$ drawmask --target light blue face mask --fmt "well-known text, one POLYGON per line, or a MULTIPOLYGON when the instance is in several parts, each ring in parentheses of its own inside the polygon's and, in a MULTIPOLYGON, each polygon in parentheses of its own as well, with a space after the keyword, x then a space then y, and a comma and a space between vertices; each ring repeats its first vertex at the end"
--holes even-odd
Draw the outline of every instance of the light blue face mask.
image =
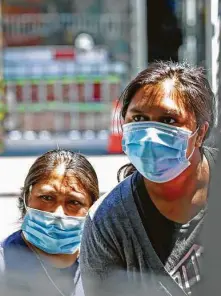
POLYGON ((189 160, 194 151, 194 149, 188 159, 186 156, 189 138, 195 135, 198 130, 198 128, 193 134, 190 132, 177 127, 157 122, 147 122, 136 122, 123 125, 123 137, 122 142, 123 150, 126 154, 131 162, 140 173, 148 180, 158 183, 163 183, 172 180, 182 173, 190 164, 189 160))
POLYGON ((27 207, 26 208, 27 211, 23 221, 22 228, 23 234, 26 240, 38 248, 50 254, 73 254, 79 249, 85 218, 83 217, 76 217, 63 215, 59 215, 56 213, 52 213, 39 210, 27 207))

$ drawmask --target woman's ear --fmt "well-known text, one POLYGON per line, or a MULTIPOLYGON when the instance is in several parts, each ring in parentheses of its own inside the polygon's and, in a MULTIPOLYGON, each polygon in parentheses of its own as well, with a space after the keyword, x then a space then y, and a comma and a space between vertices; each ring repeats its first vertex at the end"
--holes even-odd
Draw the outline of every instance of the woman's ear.
POLYGON ((209 123, 207 122, 205 122, 199 129, 196 141, 196 147, 200 148, 202 146, 202 142, 203 143, 206 136, 207 132, 209 128, 209 123))

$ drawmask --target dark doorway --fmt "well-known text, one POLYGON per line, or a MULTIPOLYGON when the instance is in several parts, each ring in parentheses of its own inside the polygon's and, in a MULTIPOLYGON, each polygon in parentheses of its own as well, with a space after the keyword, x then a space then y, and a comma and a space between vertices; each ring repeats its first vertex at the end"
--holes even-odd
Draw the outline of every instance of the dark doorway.
POLYGON ((148 61, 152 62, 155 60, 169 60, 178 61, 178 50, 182 42, 182 32, 179 23, 175 14, 174 8, 175 2, 171 0, 147 0, 147 22, 148 44, 148 61))

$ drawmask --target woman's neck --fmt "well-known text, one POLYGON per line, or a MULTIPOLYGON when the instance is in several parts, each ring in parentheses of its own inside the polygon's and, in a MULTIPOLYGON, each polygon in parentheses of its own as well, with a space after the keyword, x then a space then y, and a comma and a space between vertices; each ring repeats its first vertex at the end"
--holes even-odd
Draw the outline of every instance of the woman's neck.
POLYGON ((162 215, 173 221, 181 223, 185 223, 195 216, 200 209, 205 205, 207 198, 207 188, 209 181, 209 166, 205 156, 201 158, 200 154, 196 154, 191 161, 191 165, 179 176, 173 180, 169 182, 159 184, 151 182, 145 179, 145 185, 147 189, 151 199, 162 215))
POLYGON ((79 255, 79 251, 78 251, 73 254, 50 254, 45 252, 31 244, 26 240, 23 234, 22 233, 22 237, 27 245, 36 255, 40 256, 41 259, 47 262, 54 267, 59 268, 67 268, 74 264, 76 261, 79 255))

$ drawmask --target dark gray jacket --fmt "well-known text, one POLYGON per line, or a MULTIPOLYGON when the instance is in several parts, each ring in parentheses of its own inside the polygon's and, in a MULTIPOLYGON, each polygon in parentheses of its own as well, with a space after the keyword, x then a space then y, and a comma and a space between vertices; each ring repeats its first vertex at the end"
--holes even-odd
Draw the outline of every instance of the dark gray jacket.
POLYGON ((132 195, 131 186, 131 175, 113 190, 99 199, 92 207, 87 218, 81 245, 80 260, 80 266, 84 290, 86 296, 96 296, 123 295, 132 296, 136 295, 141 296, 172 295, 177 296, 185 294, 167 272, 155 252, 147 235, 143 226, 132 195))

